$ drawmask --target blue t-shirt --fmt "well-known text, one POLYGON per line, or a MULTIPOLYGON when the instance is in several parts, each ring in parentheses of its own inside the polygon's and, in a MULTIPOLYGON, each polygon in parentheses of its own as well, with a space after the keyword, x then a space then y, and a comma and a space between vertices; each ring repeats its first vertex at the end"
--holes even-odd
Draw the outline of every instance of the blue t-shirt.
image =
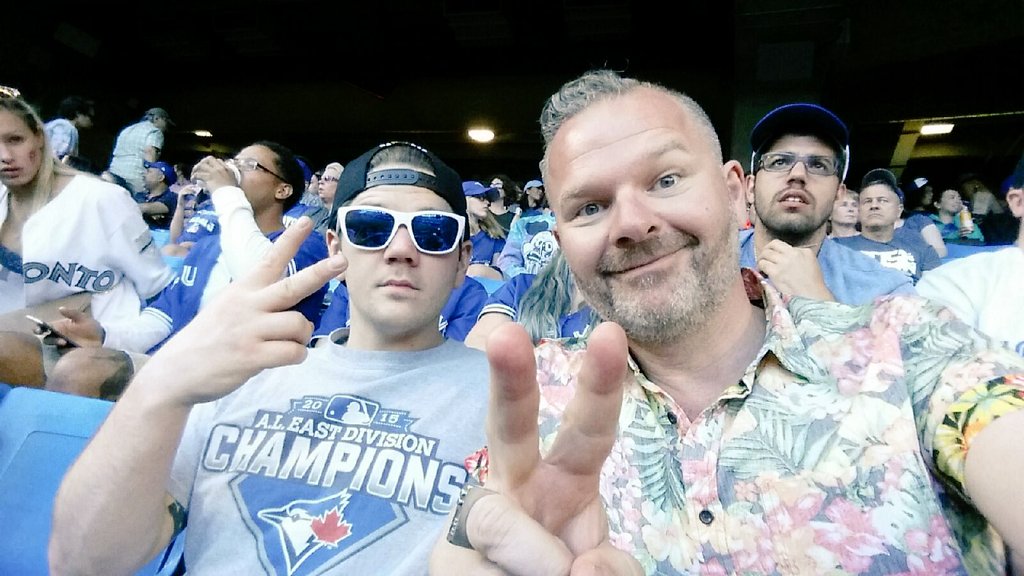
POLYGON ((148 192, 133 193, 133 197, 137 204, 152 203, 159 203, 165 205, 169 211, 163 214, 143 214, 144 219, 150 228, 161 229, 168 229, 177 205, 178 198, 177 194, 169 189, 168 189, 156 197, 149 197, 148 192))
POLYGON ((497 259, 505 245, 506 241, 504 238, 496 238, 482 230, 474 234, 470 239, 473 245, 471 260, 472 264, 496 265, 497 259))
MULTIPOLYGON (((484 286, 471 277, 466 277, 462 285, 454 290, 440 313, 438 329, 448 339, 463 341, 474 326, 488 295, 484 286)), ((332 291, 330 305, 323 313, 313 336, 327 336, 335 329, 349 326, 350 317, 349 312, 349 298, 346 285, 342 282, 332 291)))
MULTIPOLYGON (((911 279, 899 271, 883 267, 878 261, 855 250, 839 244, 832 238, 826 236, 818 253, 818 260, 826 287, 830 290, 838 302, 851 305, 859 305, 871 303, 875 298, 890 294, 915 292, 911 279)), ((756 259, 754 251, 754 229, 740 230, 740 266, 756 269, 756 259)))
POLYGON ((886 268, 898 270, 911 278, 914 284, 918 282, 925 271, 931 270, 942 264, 941 260, 933 248, 924 241, 920 234, 908 234, 900 236, 894 236, 890 242, 884 243, 869 239, 861 235, 847 237, 835 238, 838 243, 858 251, 876 260, 886 268))

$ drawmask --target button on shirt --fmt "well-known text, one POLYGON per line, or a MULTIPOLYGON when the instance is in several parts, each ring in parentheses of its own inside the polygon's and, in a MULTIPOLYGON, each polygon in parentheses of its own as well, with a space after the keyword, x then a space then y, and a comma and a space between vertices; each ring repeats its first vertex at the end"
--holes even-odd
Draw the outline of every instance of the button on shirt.
MULTIPOLYGON (((768 327, 765 343, 743 378, 692 421, 631 359, 632 379, 625 389, 617 440, 602 470, 600 490, 609 518, 612 543, 637 558, 648 574, 710 573, 806 574, 1003 573, 1003 543, 963 495, 963 469, 969 437, 998 415, 1024 407, 1024 360, 1008 350, 991 348, 981 335, 921 297, 903 295, 884 298, 875 306, 856 307, 801 298, 786 300, 759 277, 761 294, 749 294, 765 302, 768 327)), ((543 384, 540 418, 541 447, 550 446, 578 375, 584 346, 582 339, 544 342, 536 351, 543 384)))

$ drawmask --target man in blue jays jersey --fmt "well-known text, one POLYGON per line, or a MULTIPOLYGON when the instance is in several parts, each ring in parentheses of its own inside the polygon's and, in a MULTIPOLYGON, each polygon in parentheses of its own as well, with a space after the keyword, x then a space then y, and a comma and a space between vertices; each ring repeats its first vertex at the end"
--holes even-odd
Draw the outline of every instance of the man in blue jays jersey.
MULTIPOLYGON (((233 280, 246 274, 271 247, 273 241, 284 229, 283 214, 299 197, 295 187, 301 186, 302 172, 289 149, 275 142, 261 141, 244 148, 234 158, 226 162, 212 157, 203 160, 194 168, 194 175, 205 180, 210 189, 221 230, 216 234, 204 236, 190 250, 179 275, 139 316, 126 322, 101 326, 85 314, 71 312, 70 319, 60 321, 65 333, 80 343, 102 343, 102 348, 88 346, 69 352, 57 363, 46 385, 50 389, 83 395, 116 398, 127 384, 135 370, 167 339, 188 323, 205 304, 233 280), (236 187, 229 163, 238 168, 241 180, 236 187)), ((326 248, 321 240, 308 237, 286 271, 289 275, 327 257, 326 248)), ((325 285, 296 307, 312 322, 318 321, 326 289, 325 285)))
POLYGON ((463 459, 483 444, 489 370, 485 354, 442 335, 437 326, 441 309, 464 279, 472 247, 466 236, 466 208, 459 175, 433 154, 414 144, 399 142, 380 145, 347 164, 333 206, 335 226, 327 234, 333 256, 281 280, 281 271, 313 226, 306 216, 286 229, 259 266, 229 286, 147 362, 65 478, 56 502, 49 559, 54 572, 133 573, 184 529, 184 560, 190 575, 257 574, 300 576, 319 574, 426 574, 428 556, 468 476, 463 459), (342 271, 346 274, 350 319, 347 340, 320 339, 315 347, 308 346, 314 325, 290 308, 342 271))

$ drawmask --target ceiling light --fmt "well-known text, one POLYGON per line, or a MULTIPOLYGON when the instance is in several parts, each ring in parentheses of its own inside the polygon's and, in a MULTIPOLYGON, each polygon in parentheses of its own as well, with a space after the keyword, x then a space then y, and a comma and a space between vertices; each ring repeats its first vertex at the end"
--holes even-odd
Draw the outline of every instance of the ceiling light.
POLYGON ((934 123, 932 124, 926 124, 921 127, 920 134, 925 135, 935 135, 951 133, 955 125, 951 123, 934 123))
POLYGON ((492 141, 494 139, 495 135, 492 130, 485 128, 474 128, 468 130, 468 136, 474 141, 484 143, 492 141))
POLYGON ((207 130, 196 130, 192 132, 195 136, 203 138, 212 138, 213 136, 211 132, 207 130))

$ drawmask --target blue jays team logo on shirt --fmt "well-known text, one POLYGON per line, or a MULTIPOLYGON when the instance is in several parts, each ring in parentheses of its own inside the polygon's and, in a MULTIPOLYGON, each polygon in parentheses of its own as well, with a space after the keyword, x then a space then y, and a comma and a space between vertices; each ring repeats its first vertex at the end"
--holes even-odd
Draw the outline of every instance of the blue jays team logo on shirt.
POLYGON ((438 439, 416 434, 412 429, 416 420, 405 411, 389 409, 372 400, 352 395, 308 396, 293 400, 287 412, 259 411, 249 427, 222 423, 212 428, 201 464, 210 471, 237 475, 229 481, 247 526, 258 541, 261 559, 268 574, 279 576, 302 576, 326 571, 408 522, 408 511, 413 509, 440 515, 448 514, 467 475, 459 463, 446 462, 437 456, 438 439))

